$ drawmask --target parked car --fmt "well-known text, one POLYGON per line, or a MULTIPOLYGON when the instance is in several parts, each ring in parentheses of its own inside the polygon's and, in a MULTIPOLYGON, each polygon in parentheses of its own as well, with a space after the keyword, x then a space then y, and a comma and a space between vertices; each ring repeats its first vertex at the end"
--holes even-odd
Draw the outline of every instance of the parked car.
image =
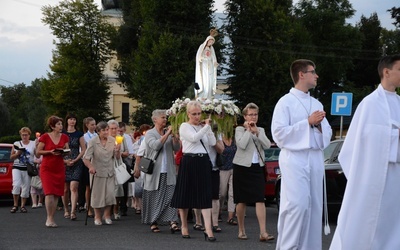
MULTIPOLYGON (((338 160, 338 156, 340 152, 344 140, 340 139, 331 142, 329 146, 324 150, 324 165, 326 178, 327 196, 328 209, 330 213, 335 214, 340 210, 341 205, 347 181, 338 160)), ((275 200, 279 210, 280 197, 280 193, 281 177, 279 173, 276 181, 275 192, 275 200)))
POLYGON ((12 184, 12 174, 13 160, 10 159, 11 152, 13 145, 14 144, 10 144, 0 143, 0 195, 11 196, 12 184))
POLYGON ((279 164, 278 161, 279 157, 280 149, 276 144, 272 144, 270 148, 264 150, 265 156, 265 176, 266 182, 264 194, 266 202, 274 202, 274 201, 276 197, 276 184, 278 177, 280 174, 279 164))

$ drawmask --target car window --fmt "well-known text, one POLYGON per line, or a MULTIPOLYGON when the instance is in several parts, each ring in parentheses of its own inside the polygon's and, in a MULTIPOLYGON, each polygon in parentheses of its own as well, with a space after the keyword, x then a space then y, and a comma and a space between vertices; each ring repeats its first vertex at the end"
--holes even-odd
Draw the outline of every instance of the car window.
POLYGON ((11 158, 10 160, 11 151, 11 147, 0 147, 0 162, 4 163, 5 162, 12 162, 11 158))
POLYGON ((265 150, 265 161, 277 161, 279 158, 280 148, 276 147, 277 148, 273 147, 275 148, 269 148, 265 150))

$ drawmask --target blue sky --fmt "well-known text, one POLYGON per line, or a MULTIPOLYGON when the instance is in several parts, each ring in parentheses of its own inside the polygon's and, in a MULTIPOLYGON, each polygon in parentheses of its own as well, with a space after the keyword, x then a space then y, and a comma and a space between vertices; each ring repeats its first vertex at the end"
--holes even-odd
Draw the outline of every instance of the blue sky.
MULTIPOLYGON (((0 17, 0 85, 8 86, 20 83, 30 84, 36 78, 46 77, 49 70, 49 66, 52 54, 54 36, 53 38, 48 27, 43 25, 40 20, 42 16, 40 9, 42 5, 56 5, 60 0, 1 0, 0 17)), ((376 11, 383 27, 390 29, 394 29, 393 21, 390 17, 390 13, 386 11, 392 7, 400 7, 399 0, 350 0, 356 12, 355 16, 348 22, 353 24, 359 20, 361 15, 368 17, 375 11, 376 11)), ((215 7, 218 12, 222 12, 224 0, 215 0, 215 7)), ((95 0, 100 6, 101 0, 95 0)))

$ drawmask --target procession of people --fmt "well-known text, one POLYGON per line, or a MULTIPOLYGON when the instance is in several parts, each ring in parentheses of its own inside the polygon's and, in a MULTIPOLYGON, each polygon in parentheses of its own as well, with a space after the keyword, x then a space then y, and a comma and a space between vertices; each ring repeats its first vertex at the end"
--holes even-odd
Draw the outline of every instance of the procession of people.
MULTIPOLYGON (((316 64, 312 60, 300 59, 292 62, 289 72, 294 85, 276 104, 271 119, 271 138, 267 137, 266 131, 257 124, 260 111, 255 101, 247 104, 242 110, 243 121, 231 128, 234 134, 225 134, 215 128, 210 114, 206 113, 200 100, 213 100, 216 90, 217 60, 213 46, 218 31, 214 29, 197 50, 195 75, 196 81, 195 100, 190 100, 185 107, 186 118, 177 131, 167 124, 168 112, 162 109, 155 109, 151 115, 153 126, 143 124, 144 130, 138 129, 126 134, 127 124, 113 120, 96 122, 92 117, 83 118, 83 131, 79 131, 79 120, 75 114, 69 112, 64 119, 54 115, 47 119, 48 132, 30 141, 31 131, 27 126, 18 130, 22 139, 15 142, 11 155, 13 162, 13 205, 9 213, 28 213, 27 202, 32 195, 32 210, 44 206, 47 214, 44 225, 49 228, 58 228, 55 215, 60 202, 66 219, 73 221, 92 218, 95 226, 112 225, 115 220, 124 220, 129 207, 134 207, 142 222, 149 227, 149 233, 157 234, 162 231, 161 226, 167 225, 172 234, 180 234, 184 240, 192 239, 188 224, 188 216, 194 216, 196 222, 192 229, 202 231, 206 242, 218 241, 218 234, 225 229, 220 224, 221 207, 226 204, 228 214, 227 225, 237 227, 237 234, 231 237, 240 240, 249 240, 245 225, 246 209, 249 204, 254 204, 258 223, 257 239, 261 242, 276 241, 276 250, 300 249, 305 250, 317 250, 322 248, 323 209, 324 186, 324 150, 332 139, 332 130, 321 102, 311 96, 310 91, 317 86, 318 77, 316 64), (269 233, 266 224, 268 217, 264 204, 265 172, 265 151, 274 141, 280 149, 279 162, 281 177, 280 209, 276 236, 269 233), (34 186, 27 170, 33 164, 37 165, 42 186, 34 186), (121 183, 119 172, 121 165, 128 175, 127 179, 121 183), (86 211, 85 216, 76 213, 86 211)), ((400 85, 400 55, 383 56, 379 63, 378 71, 381 81, 376 90, 365 98, 359 105, 355 113, 338 158, 348 182, 331 246, 331 250, 364 249, 400 249, 400 240, 396 236, 400 231, 400 219, 397 215, 400 200, 393 197, 397 189, 400 176, 400 97, 395 92, 400 85)))

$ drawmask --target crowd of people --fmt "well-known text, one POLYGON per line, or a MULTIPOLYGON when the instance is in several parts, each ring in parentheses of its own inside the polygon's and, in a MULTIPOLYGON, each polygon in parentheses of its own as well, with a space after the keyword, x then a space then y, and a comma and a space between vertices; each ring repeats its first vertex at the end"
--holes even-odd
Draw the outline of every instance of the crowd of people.
MULTIPOLYGON (((226 204, 228 215, 225 222, 238 228, 238 240, 248 240, 245 225, 246 205, 254 203, 259 227, 259 241, 264 242, 276 239, 266 229, 266 212, 264 202, 265 173, 264 162, 264 150, 270 147, 271 143, 263 128, 257 126, 259 109, 255 103, 248 103, 242 112, 244 120, 242 125, 236 126, 234 136, 229 138, 216 132, 210 118, 202 119, 203 112, 199 101, 190 101, 186 108, 188 120, 180 125, 179 132, 175 135, 167 124, 166 110, 153 110, 152 116, 153 126, 143 125, 132 134, 126 134, 126 124, 114 120, 97 122, 91 116, 84 119, 84 132, 78 131, 76 115, 68 114, 64 120, 52 115, 47 122, 50 131, 31 141, 29 128, 23 127, 19 132, 22 140, 16 142, 10 158, 14 160, 12 193, 15 201, 10 213, 17 213, 21 197, 20 212, 27 213, 27 200, 32 194, 32 209, 45 205, 47 213, 45 225, 50 228, 57 227, 54 215, 61 197, 64 210, 64 217, 76 221, 78 211, 85 209, 88 217, 94 217, 94 225, 110 224, 127 214, 128 206, 134 207, 137 214, 141 214, 141 222, 149 226, 151 233, 160 233, 160 225, 168 225, 171 233, 180 232, 183 239, 191 239, 187 220, 189 216, 196 220, 192 230, 203 230, 205 241, 216 242, 216 234, 224 229, 219 226, 222 207, 226 204), (128 172, 132 174, 132 179, 123 184, 116 184, 114 165, 121 160, 125 163, 128 172), (30 187, 31 178, 27 173, 27 165, 35 161, 39 166, 42 189, 30 187), (150 173, 141 172, 139 167, 142 157, 154 159, 154 171, 150 173)), ((331 249, 398 249, 400 242, 394 235, 400 231, 400 223, 389 223, 389 220, 396 220, 398 199, 392 199, 398 182, 400 155, 399 145, 400 121, 399 117, 400 97, 394 93, 400 85, 400 55, 382 57, 378 67, 381 83, 376 91, 363 100, 356 112, 339 158, 348 179, 348 184, 331 249), (374 181, 380 190, 360 192, 363 186, 374 181), (374 172, 377 166, 384 166, 384 171, 374 172), (362 170, 356 162, 362 162, 362 170), (384 143, 377 146, 376 141, 384 143), (361 177, 362 183, 357 182, 361 177)), ((301 59, 293 62, 289 70, 295 86, 277 102, 273 113, 271 125, 272 138, 281 149, 279 160, 282 175, 281 198, 278 225, 277 249, 321 249, 324 161, 323 150, 328 146, 333 134, 321 103, 310 95, 309 90, 316 87, 318 77, 315 64, 309 60, 301 59)))

